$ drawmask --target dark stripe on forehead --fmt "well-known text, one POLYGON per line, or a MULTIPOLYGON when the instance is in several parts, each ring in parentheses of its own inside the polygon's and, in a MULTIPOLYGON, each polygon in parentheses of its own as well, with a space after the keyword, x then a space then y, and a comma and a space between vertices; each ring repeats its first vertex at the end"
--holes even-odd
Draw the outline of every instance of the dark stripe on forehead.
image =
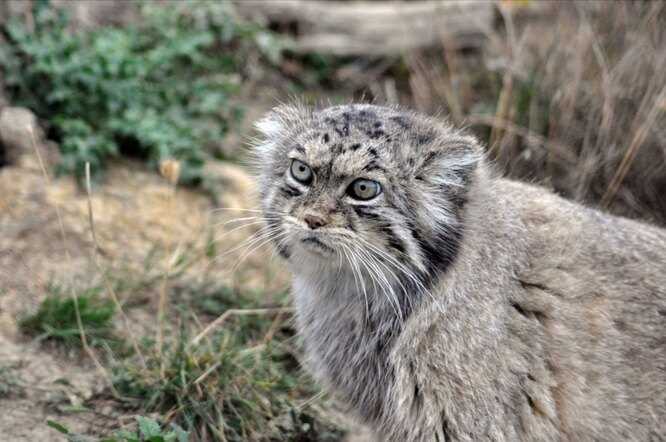
POLYGON ((317 178, 318 183, 326 183, 330 179, 332 172, 332 163, 328 162, 323 164, 319 166, 312 166, 311 168, 317 178))
POLYGON ((330 149, 331 153, 336 156, 341 154, 343 152, 344 148, 343 144, 341 143, 336 143, 332 145, 330 149))
POLYGON ((374 111, 370 110, 360 110, 358 114, 361 119, 366 120, 373 120, 377 118, 377 114, 374 111))
POLYGON ((306 152, 306 150, 302 145, 298 144, 293 146, 293 149, 300 153, 305 154, 306 152))
POLYGON ((375 170, 379 170, 385 172, 387 171, 375 161, 371 160, 366 166, 364 166, 362 170, 367 172, 375 170))
POLYGON ((327 125, 331 126, 336 133, 340 137, 348 137, 350 132, 350 121, 349 114, 345 112, 343 115, 343 122, 330 117, 325 117, 324 121, 327 125))
POLYGON ((418 134, 416 137, 416 142, 417 146, 421 146, 422 145, 431 143, 435 138, 435 132, 430 130, 423 133, 418 134))
POLYGON ((395 117, 390 117, 390 120, 395 123, 403 129, 410 129, 411 125, 407 118, 403 116, 393 116, 395 117))
POLYGON ((366 134, 372 139, 376 139, 381 137, 386 136, 386 134, 383 130, 379 129, 375 129, 375 130, 370 131, 366 134))

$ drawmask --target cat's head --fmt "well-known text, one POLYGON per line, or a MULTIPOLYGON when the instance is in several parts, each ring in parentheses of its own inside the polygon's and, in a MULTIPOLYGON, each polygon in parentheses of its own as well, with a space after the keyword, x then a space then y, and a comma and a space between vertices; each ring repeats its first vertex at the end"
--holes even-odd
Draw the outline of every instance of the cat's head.
POLYGON ((468 187, 482 153, 475 139, 437 120, 399 109, 363 104, 337 106, 318 110, 296 105, 277 107, 256 124, 262 136, 255 149, 260 171, 260 192, 263 214, 281 255, 294 264, 293 269, 307 271, 309 263, 329 263, 333 271, 340 265, 360 265, 352 261, 365 262, 368 267, 360 272, 395 272, 402 266, 418 278, 426 279, 443 270, 454 259, 462 233, 462 216, 468 187))

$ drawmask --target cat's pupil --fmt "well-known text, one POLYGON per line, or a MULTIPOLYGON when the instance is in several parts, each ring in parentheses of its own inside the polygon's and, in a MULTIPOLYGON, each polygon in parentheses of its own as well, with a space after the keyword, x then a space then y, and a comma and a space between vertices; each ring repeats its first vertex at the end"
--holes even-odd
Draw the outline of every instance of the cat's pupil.
POLYGON ((305 167, 301 165, 300 167, 299 165, 299 171, 301 172, 305 172, 305 167))
POLYGON ((366 186, 365 185, 361 185, 360 188, 361 191, 365 191, 366 190, 366 186))

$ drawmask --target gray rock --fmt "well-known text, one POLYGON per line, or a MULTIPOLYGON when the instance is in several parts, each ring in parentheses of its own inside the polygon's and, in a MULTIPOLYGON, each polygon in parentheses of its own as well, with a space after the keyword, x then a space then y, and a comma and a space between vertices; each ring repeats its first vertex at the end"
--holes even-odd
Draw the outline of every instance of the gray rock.
POLYGON ((40 152, 41 158, 47 168, 59 161, 58 146, 53 142, 45 139, 43 131, 38 123, 37 117, 30 110, 25 108, 8 106, 0 109, 0 165, 12 165, 20 163, 20 158, 34 155, 35 151, 33 140, 40 152))
POLYGON ((12 164, 16 162, 21 155, 26 152, 33 149, 32 145, 33 135, 35 140, 41 140, 41 130, 38 125, 36 116, 29 109, 18 107, 4 107, 0 112, 0 152, 4 163, 12 164))

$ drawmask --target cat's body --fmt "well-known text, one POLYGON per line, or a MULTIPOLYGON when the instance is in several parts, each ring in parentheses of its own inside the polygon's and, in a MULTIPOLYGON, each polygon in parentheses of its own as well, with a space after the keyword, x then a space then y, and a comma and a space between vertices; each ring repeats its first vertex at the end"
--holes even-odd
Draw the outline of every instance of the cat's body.
POLYGON ((283 109, 264 120, 262 197, 269 225, 279 233, 278 248, 293 271, 298 324, 305 341, 311 370, 385 441, 524 441, 661 440, 666 436, 666 231, 601 213, 566 201, 545 190, 495 177, 484 163, 474 140, 430 119, 391 109, 357 104, 313 113, 297 108, 283 109), (349 188, 358 177, 376 179, 383 190, 369 201, 349 198, 349 188), (291 161, 309 163, 313 177, 303 186, 286 175, 291 161))

